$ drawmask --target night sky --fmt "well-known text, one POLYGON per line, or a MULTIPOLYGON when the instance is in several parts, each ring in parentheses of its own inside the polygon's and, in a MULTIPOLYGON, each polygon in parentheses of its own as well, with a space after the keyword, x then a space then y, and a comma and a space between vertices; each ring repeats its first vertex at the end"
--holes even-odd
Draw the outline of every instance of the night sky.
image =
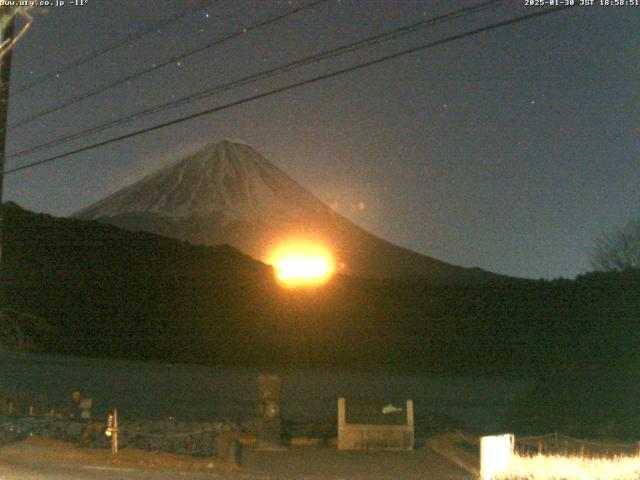
MULTIPOLYGON (((66 216, 206 143, 227 139, 248 143, 339 212, 384 239, 445 261, 528 278, 572 277, 589 269, 588 257, 595 238, 640 216, 640 7, 596 6, 572 9, 464 39, 270 97, 5 177, 5 198, 31 210, 66 216)), ((85 7, 58 7, 35 15, 35 24, 13 52, 12 89, 193 5, 192 14, 159 31, 109 53, 22 94, 10 97, 10 124, 84 92, 270 16, 309 2, 238 0, 204 2, 172 0, 90 0, 85 7)), ((417 1, 332 0, 228 42, 9 132, 7 152, 11 153, 183 95, 241 77, 333 47, 478 2, 464 1, 417 1)), ((449 23, 167 111, 81 140, 27 157, 7 160, 7 169, 322 73, 536 10, 521 1, 449 23)))

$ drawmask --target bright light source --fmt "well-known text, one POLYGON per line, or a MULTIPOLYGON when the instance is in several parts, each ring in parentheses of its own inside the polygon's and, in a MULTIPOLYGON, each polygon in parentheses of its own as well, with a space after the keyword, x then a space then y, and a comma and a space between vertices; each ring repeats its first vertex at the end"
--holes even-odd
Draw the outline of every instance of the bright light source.
POLYGON ((481 476, 482 480, 492 480, 499 477, 504 476, 508 473, 514 450, 514 436, 510 434, 496 436, 486 436, 481 438, 481 476))
POLYGON ((322 247, 314 245, 297 243, 280 248, 271 255, 270 263, 274 266, 277 279, 287 286, 317 285, 325 282, 332 276, 334 269, 333 262, 330 254, 322 247))
POLYGON ((287 255, 276 262, 277 275, 280 280, 294 280, 299 279, 305 281, 327 276, 330 270, 328 259, 321 257, 303 257, 291 255, 287 255))

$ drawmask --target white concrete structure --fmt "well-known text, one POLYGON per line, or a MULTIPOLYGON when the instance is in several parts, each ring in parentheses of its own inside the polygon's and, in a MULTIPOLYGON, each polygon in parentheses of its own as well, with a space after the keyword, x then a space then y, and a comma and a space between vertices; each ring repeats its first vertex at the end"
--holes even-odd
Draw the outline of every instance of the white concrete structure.
POLYGON ((480 446, 480 472, 482 480, 491 480, 502 474, 506 474, 509 469, 514 451, 514 435, 510 434, 496 436, 489 436, 481 437, 480 446))
POLYGON ((404 409, 390 405, 380 406, 378 415, 384 416, 399 413, 406 413, 406 420, 403 424, 385 423, 376 424, 372 423, 349 423, 347 416, 347 402, 345 398, 339 398, 338 403, 338 450, 347 450, 379 449, 390 450, 413 450, 414 442, 414 421, 413 400, 407 400, 404 409))

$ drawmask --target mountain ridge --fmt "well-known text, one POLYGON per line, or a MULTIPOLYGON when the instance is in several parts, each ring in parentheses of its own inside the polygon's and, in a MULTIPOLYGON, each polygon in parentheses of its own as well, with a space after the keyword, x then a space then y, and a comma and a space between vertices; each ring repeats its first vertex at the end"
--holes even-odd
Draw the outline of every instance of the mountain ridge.
POLYGON ((244 144, 222 141, 208 145, 176 162, 161 168, 128 186, 74 214, 75 218, 100 221, 134 231, 141 230, 206 245, 229 244, 262 261, 268 261, 270 252, 284 243, 300 241, 323 244, 332 254, 339 273, 364 277, 404 279, 427 278, 437 281, 455 282, 482 281, 502 276, 481 269, 456 266, 393 244, 374 235, 337 213, 251 147, 244 144))
POLYGON ((73 215, 83 219, 114 215, 136 211, 150 212, 173 218, 206 214, 216 211, 222 212, 232 220, 253 220, 252 212, 260 214, 286 207, 290 209, 301 205, 324 214, 332 214, 331 209, 246 144, 234 143, 225 140, 214 144, 209 144, 178 161, 164 166, 139 180, 73 215), (294 201, 294 205, 283 205, 284 200, 294 201), (277 197, 283 191, 288 198, 277 197))
POLYGON ((144 232, 129 232, 110 225, 32 213, 13 205, 3 205, 3 260, 0 271, 6 308, 44 319, 54 329, 35 329, 30 336, 38 351, 85 356, 242 366, 262 369, 289 368, 415 374, 536 376, 541 382, 525 393, 515 413, 516 427, 537 419, 544 423, 536 434, 562 427, 593 429, 596 421, 610 432, 611 419, 634 439, 640 427, 637 409, 638 383, 629 382, 639 356, 640 271, 592 273, 570 280, 519 280, 500 278, 485 284, 439 285, 431 281, 402 282, 335 276, 320 288, 285 290, 274 280, 273 269, 230 247, 199 246, 144 232), (598 395, 594 396, 594 372, 600 372, 598 395), (622 409, 609 407, 620 404, 620 398, 626 398, 622 409), (628 385, 623 397, 618 387, 628 385))

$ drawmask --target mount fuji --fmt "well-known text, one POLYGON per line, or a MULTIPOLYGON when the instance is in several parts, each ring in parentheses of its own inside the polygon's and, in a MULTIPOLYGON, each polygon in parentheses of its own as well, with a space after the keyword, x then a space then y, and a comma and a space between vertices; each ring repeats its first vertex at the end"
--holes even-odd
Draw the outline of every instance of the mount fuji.
POLYGON ((500 276, 479 269, 458 267, 395 245, 375 236, 334 211, 248 145, 223 141, 207 146, 177 162, 164 167, 75 214, 78 219, 95 220, 133 231, 146 231, 199 244, 213 245, 228 244, 260 260, 267 261, 270 253, 284 242, 299 241, 323 244, 332 254, 339 273, 372 278, 411 279, 422 278, 442 282, 461 282, 489 280, 500 276))

